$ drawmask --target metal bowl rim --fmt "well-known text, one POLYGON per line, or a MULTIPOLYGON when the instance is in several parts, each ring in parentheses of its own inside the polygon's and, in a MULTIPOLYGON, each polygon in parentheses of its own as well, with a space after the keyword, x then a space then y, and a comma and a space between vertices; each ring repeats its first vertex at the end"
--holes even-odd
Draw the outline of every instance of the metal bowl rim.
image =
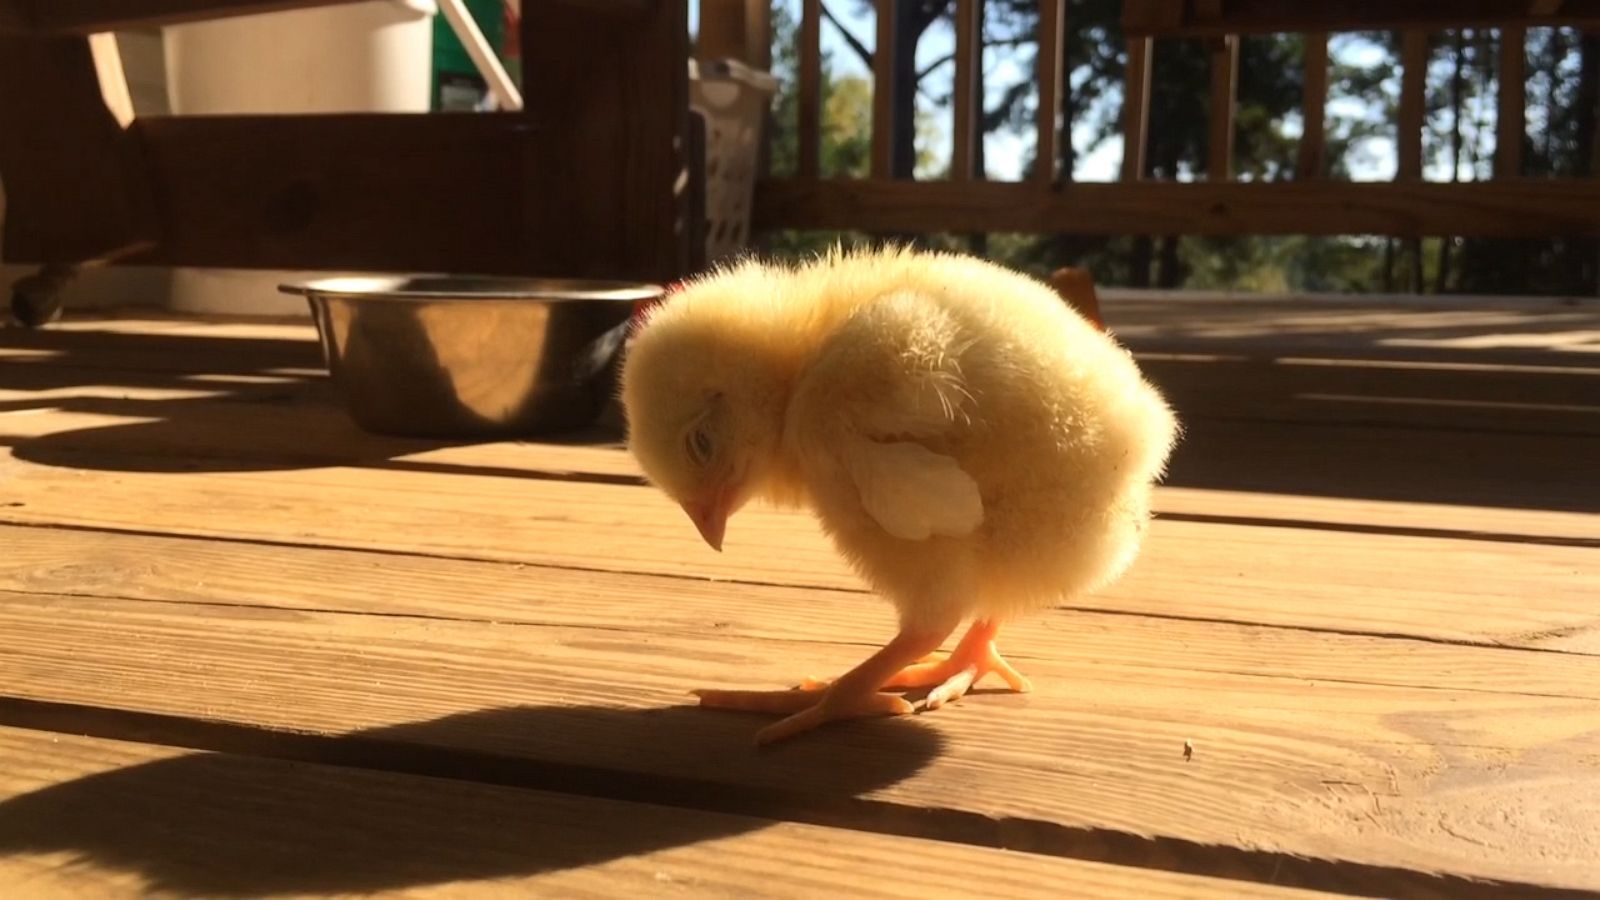
POLYGON ((410 301, 463 300, 612 301, 637 302, 659 298, 665 291, 664 287, 646 282, 590 279, 522 278, 511 276, 462 276, 442 274, 416 274, 401 276, 338 276, 278 285, 281 292, 303 296, 309 299, 327 298, 405 302, 410 301), (418 289, 405 287, 409 284, 430 281, 459 284, 459 288, 418 289))

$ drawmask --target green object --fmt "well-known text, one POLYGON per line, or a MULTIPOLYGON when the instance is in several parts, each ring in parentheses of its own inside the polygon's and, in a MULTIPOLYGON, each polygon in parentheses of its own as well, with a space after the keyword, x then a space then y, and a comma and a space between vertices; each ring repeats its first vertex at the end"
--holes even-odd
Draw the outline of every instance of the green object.
MULTIPOLYGON (((437 13, 433 25, 432 110, 448 112, 472 112, 482 107, 489 95, 488 85, 478 72, 470 56, 445 17, 437 13)), ((497 55, 504 64, 505 33, 505 14, 502 0, 465 0, 465 6, 497 55)))

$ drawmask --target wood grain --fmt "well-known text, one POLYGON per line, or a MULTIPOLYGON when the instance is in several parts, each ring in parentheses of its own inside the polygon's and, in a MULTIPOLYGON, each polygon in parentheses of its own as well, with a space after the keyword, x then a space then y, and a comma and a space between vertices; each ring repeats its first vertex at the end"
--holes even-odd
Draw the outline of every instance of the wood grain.
POLYGON ((859 794, 873 804, 918 811, 910 820, 974 840, 1077 856, 1104 841, 1129 865, 1176 854, 1186 870, 1206 874, 1207 845, 1260 848, 1244 855, 1217 853, 1228 867, 1284 883, 1326 878, 1341 887, 1385 885, 1408 894, 1425 881, 1407 873, 1445 872, 1587 889, 1598 887, 1589 848, 1600 838, 1600 780, 1583 761, 1600 752, 1600 660, 1461 648, 1452 665, 1412 658, 1412 647, 1276 632, 1269 641, 1225 628, 1074 629, 1051 657, 1024 661, 1038 689, 1028 696, 985 695, 913 721, 855 723, 783 749, 781 765, 748 745, 752 719, 676 709, 686 684, 787 684, 797 671, 835 672, 861 656, 857 646, 9 595, 0 603, 0 659, 10 696, 330 735, 401 728, 416 744, 690 781, 734 796, 770 797, 788 818, 805 818, 859 794), (1316 860, 1391 868, 1335 882, 1338 870, 1316 860), (1196 747, 1195 761, 1182 760, 1186 739, 1196 747), (1535 839, 1543 850, 1536 861, 1525 854, 1535 839))
MULTIPOLYGON (((1038 687, 1031 695, 980 692, 932 716, 840 726, 764 754, 748 747, 757 719, 687 708, 686 689, 704 685, 779 686, 852 666, 893 629, 890 608, 864 592, 806 517, 755 509, 738 516, 727 555, 712 554, 616 447, 382 441, 352 430, 314 366, 304 327, 87 321, 0 341, 0 722, 93 751, 19 745, 0 729, 0 798, 0 879, 19 872, 61 894, 140 892, 152 876, 214 896, 218 878, 358 877, 392 891, 777 895, 936 893, 976 873, 974 892, 1197 896, 1280 884, 1367 895, 1466 898, 1594 893, 1600 830, 1600 627, 1593 511, 1580 511, 1588 435, 1541 431, 1581 414, 1525 411, 1486 434, 1447 431, 1448 417, 1380 428, 1309 424, 1328 412, 1304 396, 1321 386, 1374 396, 1584 404, 1591 370, 1581 364, 1496 366, 1502 351, 1461 352, 1446 363, 1294 358, 1335 327, 1379 341, 1403 311, 1365 318, 1311 306, 1286 319, 1223 302, 1144 335, 1157 345, 1193 331, 1240 358, 1219 363, 1157 353, 1152 373, 1192 388, 1194 468, 1158 495, 1163 513, 1134 572, 1105 594, 1007 626, 1001 644, 1038 687), (114 737, 239 754, 143 759, 115 755, 114 737), (926 882, 898 871, 932 853, 926 882), (1407 477, 1426 493, 1381 501, 1407 477), (1289 333, 1260 356, 1266 324, 1289 333), (726 822, 757 822, 748 830, 700 832, 726 822), (144 827, 115 827, 138 810, 144 827)), ((1156 321, 1108 297, 1112 320, 1156 321)), ((1582 315, 1568 310, 1550 328, 1580 330, 1582 315)), ((1543 318, 1513 316, 1522 336, 1543 318)))
MULTIPOLYGON (((1594 412, 1585 406, 1522 409, 1518 400, 1496 401, 1486 385, 1479 399, 1429 401, 1439 386, 1425 378, 1394 380, 1417 389, 1410 397, 1365 392, 1359 378, 1331 386, 1296 368, 1238 366, 1232 379, 1278 378, 1286 393, 1235 402, 1205 392, 1229 390, 1231 378, 1184 385, 1170 394, 1185 414, 1186 435, 1156 502, 1161 512, 1226 512, 1234 502, 1257 518, 1381 530, 1477 533, 1579 542, 1600 539, 1584 517, 1600 508, 1600 487, 1583 481, 1599 445, 1594 412)), ((0 389, 0 442, 25 461, 112 471, 272 471, 347 466, 383 471, 640 485, 644 479, 616 432, 598 431, 572 444, 451 444, 381 437, 358 431, 324 386, 225 378, 128 385, 97 379, 90 369, 75 388, 32 378, 31 364, 13 364, 15 390, 0 389), (315 428, 319 441, 300 440, 303 428, 315 428)), ((1181 384, 1193 366, 1177 363, 1151 367, 1160 383, 1181 384)), ((1501 379, 1507 392, 1538 378, 1501 379)))
MULTIPOLYGON (((725 634, 741 638, 854 640, 864 646, 891 626, 889 606, 875 597, 849 590, 820 591, 783 585, 696 581, 648 573, 600 572, 567 567, 485 562, 396 554, 0 525, 8 552, 0 564, 0 590, 473 620, 545 625, 637 628, 690 635, 725 634)), ((1436 564, 1415 570, 1408 583, 1384 592, 1386 573, 1368 571, 1373 543, 1350 541, 1327 550, 1325 566, 1311 571, 1289 551, 1270 547, 1250 569, 1223 540, 1195 542, 1188 553, 1156 553, 1122 585, 1093 599, 1088 622, 1117 622, 1100 616, 1145 615, 1161 620, 1214 621, 1489 646, 1583 651, 1580 638, 1600 631, 1593 605, 1592 552, 1558 548, 1530 554, 1489 546, 1467 554, 1421 539, 1396 539, 1442 557, 1436 564), (1342 578, 1348 589, 1337 591, 1306 585, 1308 580, 1342 578), (1468 584, 1450 575, 1463 569, 1477 574, 1468 584)), ((1013 653, 1042 654, 1036 622, 1024 622, 1006 642, 1013 653)))
POLYGON ((1056 897, 1068 886, 1075 897, 1312 897, 1312 892, 863 832, 463 781, 216 753, 0 727, 0 755, 11 762, 0 774, 0 881, 26 886, 29 898, 138 897, 167 892, 192 896, 252 894, 272 889, 299 895, 358 894, 377 897, 658 896, 662 891, 721 897, 812 897, 820 888, 862 897, 921 898, 940 891, 1004 891, 1006 897, 1056 897))
MULTIPOLYGON (((860 589, 808 517, 754 509, 735 518, 728 555, 703 549, 679 511, 640 483, 636 464, 621 450, 581 446, 493 444, 456 447, 372 437, 356 430, 332 404, 269 402, 281 387, 256 384, 236 402, 195 398, 241 390, 237 384, 182 380, 169 387, 94 386, 91 372, 64 371, 71 388, 48 390, 11 380, 21 408, 0 415, 0 440, 28 459, 7 463, 5 520, 340 546, 726 579, 860 589), (619 531, 638 545, 620 557, 610 548, 619 531), (218 523, 208 510, 219 500, 239 515, 218 523), (177 492, 170 473, 190 472, 177 492)), ((1531 545, 1527 539, 1600 541, 1592 514, 1168 487, 1158 492, 1159 520, 1142 559, 1125 582, 1082 602, 1107 609, 1507 643, 1589 622, 1597 585, 1587 561, 1594 550, 1531 545), (1527 535, 1518 542, 1451 539, 1479 535, 1527 535), (1408 572, 1404 585, 1394 585, 1393 571, 1408 572)), ((1232 422, 1220 431, 1192 424, 1193 457, 1179 456, 1174 473, 1190 483, 1310 484, 1321 479, 1338 492, 1385 495, 1420 481, 1486 502, 1515 503, 1543 479, 1550 502, 1582 502, 1587 454, 1584 439, 1479 435, 1473 441, 1398 439, 1391 429, 1336 429, 1307 433, 1303 425, 1232 422), (1354 461, 1343 475, 1329 478, 1328 458, 1354 461)), ((1501 375, 1501 389, 1517 395, 1529 386, 1501 375)), ((39 364, 12 364, 11 378, 39 364)), ((1218 394, 1235 390, 1212 380, 1218 394)))
POLYGON ((1600 179, 1542 179, 1537 181, 1452 183, 1325 182, 1135 182, 1125 179, 1119 183, 1065 183, 1046 193, 1027 183, 979 182, 908 182, 765 179, 758 183, 755 214, 759 227, 883 231, 998 231, 1115 234, 1370 234, 1517 237, 1600 232, 1600 179))

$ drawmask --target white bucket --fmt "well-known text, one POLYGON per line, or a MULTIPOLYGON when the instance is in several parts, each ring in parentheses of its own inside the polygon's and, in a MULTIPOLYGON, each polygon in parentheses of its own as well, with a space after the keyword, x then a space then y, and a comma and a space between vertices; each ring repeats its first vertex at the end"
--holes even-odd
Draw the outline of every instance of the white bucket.
MULTIPOLYGON (((355 113, 359 112, 426 113, 430 108, 433 0, 372 0, 362 3, 228 18, 169 27, 163 31, 168 96, 172 113, 182 115, 355 113)), ((278 283, 315 276, 311 272, 178 268, 172 272, 171 307, 179 311, 255 315, 307 314, 303 300, 278 293, 278 283)))

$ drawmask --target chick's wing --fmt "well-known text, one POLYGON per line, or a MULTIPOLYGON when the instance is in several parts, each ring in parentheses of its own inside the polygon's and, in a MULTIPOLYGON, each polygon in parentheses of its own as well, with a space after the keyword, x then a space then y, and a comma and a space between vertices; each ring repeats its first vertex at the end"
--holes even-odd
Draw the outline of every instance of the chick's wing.
POLYGON ((791 410, 791 428, 798 434, 801 453, 827 456, 826 464, 812 468, 852 481, 862 509, 889 534, 906 540, 922 540, 934 535, 960 537, 971 533, 983 522, 983 506, 978 484, 944 449, 951 434, 970 419, 973 403, 960 374, 960 356, 968 344, 957 323, 928 296, 896 292, 863 305, 831 336, 799 384, 791 410))

